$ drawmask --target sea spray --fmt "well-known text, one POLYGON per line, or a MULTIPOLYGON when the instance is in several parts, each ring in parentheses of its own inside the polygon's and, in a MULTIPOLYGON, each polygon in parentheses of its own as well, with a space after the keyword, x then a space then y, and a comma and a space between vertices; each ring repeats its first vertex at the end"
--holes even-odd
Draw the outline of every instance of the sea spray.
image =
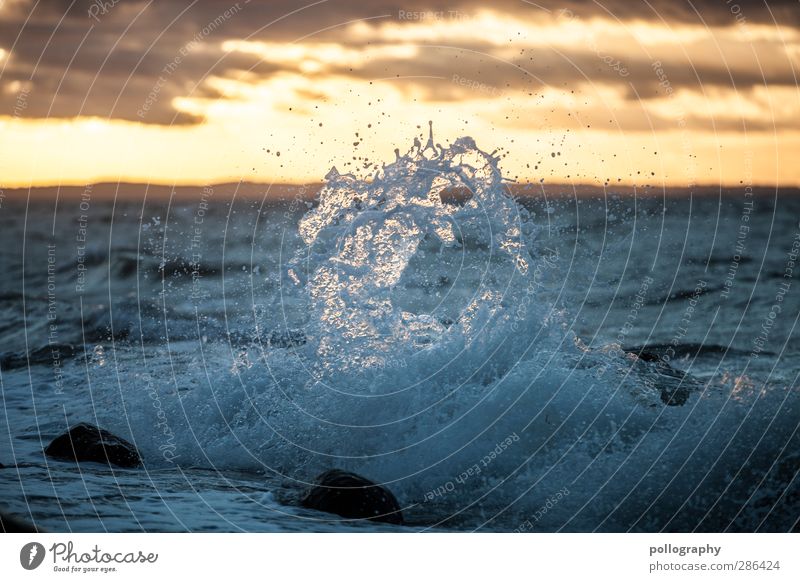
MULTIPOLYGON (((389 483, 405 499, 423 499, 425 492, 458 477, 513 433, 518 442, 462 487, 461 495, 482 494, 507 476, 515 479, 556 461, 562 448, 585 438, 577 449, 590 455, 609 439, 632 439, 649 427, 650 412, 639 405, 658 403, 658 394, 634 397, 635 378, 624 384, 626 360, 583 348, 562 320, 562 312, 541 292, 560 283, 559 256, 536 240, 538 231, 530 214, 507 193, 497 156, 480 150, 470 137, 461 137, 448 147, 435 144, 432 134, 369 178, 329 171, 317 206, 305 214, 298 224, 299 249, 285 267, 279 300, 304 304, 306 316, 298 331, 306 340, 285 348, 255 343, 247 348, 247 365, 240 365, 243 348, 209 343, 203 347, 202 370, 191 364, 182 383, 196 386, 173 403, 170 424, 185 435, 177 451, 183 463, 229 467, 256 467, 293 479, 308 481, 318 472, 337 466, 389 483), (592 385, 597 368, 616 360, 603 383, 592 385)), ((492 496, 498 502, 514 492, 511 486, 492 496)))
MULTIPOLYGON (((290 258, 266 274, 276 292, 253 293, 254 310, 265 315, 257 324, 268 334, 286 331, 292 342, 264 340, 245 325, 155 354, 147 362, 175 440, 176 465, 264 472, 264 487, 283 485, 299 490, 325 469, 351 470, 388 486, 411 513, 426 523, 477 527, 494 517, 513 528, 529 520, 538 529, 643 529, 694 522, 729 483, 726 460, 745 457, 780 401, 777 393, 746 423, 744 401, 762 398, 756 388, 737 393, 736 406, 725 406, 725 396, 709 391, 691 396, 684 407, 666 407, 660 402, 659 375, 630 355, 579 340, 571 325, 582 304, 556 304, 570 256, 544 242, 532 216, 506 193, 497 156, 479 150, 470 138, 461 138, 448 147, 420 142, 369 178, 330 171, 317 206, 285 233, 290 258), (540 509, 564 487, 571 492, 545 513, 540 509), (491 454, 510 434, 519 437, 500 454, 491 454), (446 494, 430 496, 444 485, 446 494)), ((139 379, 126 386, 124 408, 101 405, 110 428, 125 429, 119 418, 128 419, 148 465, 171 468, 158 451, 161 442, 147 389, 139 379)), ((119 401, 119 378, 135 378, 130 370, 106 365, 93 370, 93 398, 102 403, 119 401)), ((253 246, 253 256, 275 257, 284 247, 253 246)), ((225 316, 211 295, 204 307, 206 315, 225 316)), ((750 492, 739 490, 729 503, 744 502, 750 492)))
POLYGON ((519 300, 519 289, 527 289, 533 226, 528 213, 505 193, 497 158, 478 149, 472 138, 461 138, 448 148, 434 144, 432 131, 425 147, 419 143, 368 181, 331 169, 321 192, 319 205, 301 220, 298 229, 307 247, 290 268, 290 276, 297 282, 302 271, 311 312, 307 332, 317 380, 340 372, 376 367, 389 355, 405 357, 459 334, 465 344, 475 341, 519 300), (431 281, 443 288, 427 294, 414 294, 415 287, 429 289, 431 281), (447 193, 462 192, 462 203, 447 202, 447 193), (449 290, 464 286, 471 294, 464 298, 449 290), (456 322, 449 330, 446 321, 456 322))

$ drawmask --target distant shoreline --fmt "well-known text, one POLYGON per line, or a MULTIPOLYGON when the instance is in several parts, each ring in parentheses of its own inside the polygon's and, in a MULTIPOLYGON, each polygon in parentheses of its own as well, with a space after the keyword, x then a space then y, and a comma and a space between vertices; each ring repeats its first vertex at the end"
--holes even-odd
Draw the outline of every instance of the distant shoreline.
MULTIPOLYGON (((121 182, 117 183, 100 183, 83 186, 36 186, 29 188, 0 188, 0 196, 7 201, 23 200, 42 201, 59 199, 68 200, 79 199, 88 192, 93 200, 126 200, 157 199, 198 200, 204 189, 211 189, 216 198, 270 199, 276 201, 297 199, 314 200, 323 184, 319 183, 305 184, 276 184, 247 182, 206 185, 181 185, 175 186, 121 182)), ((605 187, 585 184, 541 183, 514 184, 510 183, 506 186, 512 195, 521 197, 525 196, 584 197, 589 196, 602 197, 611 195, 630 196, 686 196, 690 193, 694 196, 742 196, 746 186, 715 186, 677 187, 610 185, 605 187)), ((800 196, 800 187, 760 186, 751 186, 752 191, 755 196, 800 196)), ((460 197, 459 193, 453 193, 456 198, 460 197)))

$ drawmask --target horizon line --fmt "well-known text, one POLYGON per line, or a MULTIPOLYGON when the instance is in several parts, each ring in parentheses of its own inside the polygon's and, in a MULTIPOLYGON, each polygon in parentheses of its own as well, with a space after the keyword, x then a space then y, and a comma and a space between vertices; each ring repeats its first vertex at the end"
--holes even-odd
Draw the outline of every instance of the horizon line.
MULTIPOLYGON (((78 189, 91 190, 103 188, 139 187, 145 189, 154 188, 160 190, 169 189, 178 190, 211 188, 210 189, 234 188, 301 188, 318 189, 325 185, 325 181, 305 182, 265 182, 236 180, 207 183, 185 183, 118 181, 100 180, 100 181, 84 183, 80 182, 62 184, 0 185, 0 195, 4 196, 39 190, 73 190, 78 189)), ((612 191, 619 189, 635 191, 642 190, 680 190, 684 191, 701 190, 705 191, 716 190, 731 190, 736 189, 758 191, 773 190, 800 190, 800 184, 723 184, 704 183, 688 185, 684 184, 637 184, 622 182, 609 183, 526 181, 504 181, 503 185, 516 190, 542 189, 555 187, 586 190, 585 189, 612 191)))

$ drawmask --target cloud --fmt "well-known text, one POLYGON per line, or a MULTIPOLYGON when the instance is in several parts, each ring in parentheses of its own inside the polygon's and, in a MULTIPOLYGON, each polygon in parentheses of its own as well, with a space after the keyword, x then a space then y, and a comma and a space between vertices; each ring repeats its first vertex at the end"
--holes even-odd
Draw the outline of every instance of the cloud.
MULTIPOLYGON (((490 3, 466 0, 445 3, 418 0, 359 2, 324 1, 210 2, 130 0, 107 2, 101 14, 96 0, 13 0, 0 9, 0 46, 7 58, 0 58, 0 111, 9 115, 18 99, 14 86, 27 88, 25 118, 92 116, 163 125, 201 123, 209 102, 220 100, 240 101, 274 79, 301 74, 323 86, 325 79, 349 79, 354 83, 389 83, 409 97, 434 102, 526 98, 554 88, 591 95, 610 90, 630 104, 664 99, 664 81, 654 73, 653 62, 661 62, 671 91, 714 97, 721 91, 744 91, 746 100, 756 86, 795 86, 800 44, 798 9, 795 1, 661 1, 646 3, 610 0, 600 3, 571 0, 553 2, 497 1, 490 3)), ((627 113, 619 117, 632 129, 644 127, 640 116, 627 113)), ((299 102, 321 99, 322 90, 297 95, 299 102)), ((570 112, 562 108, 554 118, 570 112)))

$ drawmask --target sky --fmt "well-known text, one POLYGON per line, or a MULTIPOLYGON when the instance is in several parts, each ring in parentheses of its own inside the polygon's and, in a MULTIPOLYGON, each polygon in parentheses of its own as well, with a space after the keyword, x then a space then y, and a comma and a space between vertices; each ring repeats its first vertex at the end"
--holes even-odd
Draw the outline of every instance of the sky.
POLYGON ((319 182, 332 166, 367 177, 426 133, 432 120, 435 141, 446 145, 462 135, 472 136, 483 150, 500 152, 504 175, 518 182, 690 187, 702 185, 800 185, 800 93, 800 1, 670 0, 451 1, 232 0, 0 0, 0 188, 83 184, 112 181, 189 185, 238 181, 294 183, 319 182))

